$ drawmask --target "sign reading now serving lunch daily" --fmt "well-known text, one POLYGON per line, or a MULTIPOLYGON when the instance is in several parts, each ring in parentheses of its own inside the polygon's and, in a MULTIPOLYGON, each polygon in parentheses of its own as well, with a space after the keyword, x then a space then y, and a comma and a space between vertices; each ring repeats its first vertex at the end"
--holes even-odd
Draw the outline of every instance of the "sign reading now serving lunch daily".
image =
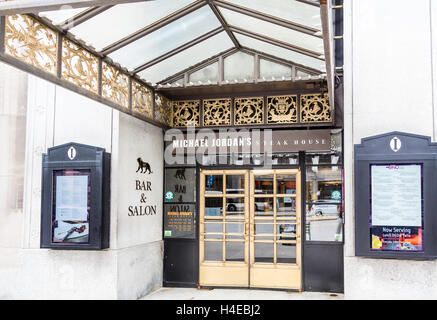
POLYGON ((372 250, 393 251, 403 250, 416 251, 423 251, 423 246, 422 232, 423 234, 422 215, 422 166, 417 164, 387 164, 381 165, 371 165, 371 246, 372 250))
POLYGON ((244 153, 287 152, 310 151, 326 151, 331 149, 331 130, 283 130, 279 131, 265 130, 254 130, 226 131, 216 132, 200 130, 195 134, 183 134, 170 131, 167 131, 165 140, 169 142, 169 146, 171 154, 192 154, 201 151, 206 151, 217 154, 225 154, 233 152, 244 153))

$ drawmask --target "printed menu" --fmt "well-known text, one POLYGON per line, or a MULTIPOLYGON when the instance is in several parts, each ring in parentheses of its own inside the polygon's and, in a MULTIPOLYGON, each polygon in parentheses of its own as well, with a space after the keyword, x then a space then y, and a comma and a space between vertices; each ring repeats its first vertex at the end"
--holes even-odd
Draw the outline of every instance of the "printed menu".
POLYGON ((371 172, 371 246, 372 250, 378 250, 397 251, 401 250, 418 251, 423 251, 422 200, 422 169, 421 165, 415 164, 402 165, 392 164, 388 165, 371 165, 371 172))

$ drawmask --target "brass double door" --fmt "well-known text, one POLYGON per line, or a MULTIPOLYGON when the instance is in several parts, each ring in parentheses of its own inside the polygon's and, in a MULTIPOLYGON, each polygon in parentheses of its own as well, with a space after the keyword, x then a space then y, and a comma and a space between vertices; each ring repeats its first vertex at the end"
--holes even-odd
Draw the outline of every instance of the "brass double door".
POLYGON ((296 169, 284 170, 202 170, 200 174, 200 188, 199 285, 204 286, 273 288, 301 290, 301 242, 300 171, 296 169))

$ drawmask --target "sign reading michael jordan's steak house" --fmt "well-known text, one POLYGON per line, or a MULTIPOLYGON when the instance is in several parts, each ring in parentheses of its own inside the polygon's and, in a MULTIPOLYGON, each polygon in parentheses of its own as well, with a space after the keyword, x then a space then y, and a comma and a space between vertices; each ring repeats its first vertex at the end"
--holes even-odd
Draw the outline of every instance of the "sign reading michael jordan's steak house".
POLYGON ((167 151, 173 154, 192 154, 198 152, 206 152, 218 154, 233 153, 254 153, 277 152, 319 151, 328 151, 331 147, 331 134, 330 130, 269 130, 250 130, 229 131, 223 130, 218 132, 202 129, 194 133, 177 133, 173 131, 167 131, 165 139, 168 142, 167 151))

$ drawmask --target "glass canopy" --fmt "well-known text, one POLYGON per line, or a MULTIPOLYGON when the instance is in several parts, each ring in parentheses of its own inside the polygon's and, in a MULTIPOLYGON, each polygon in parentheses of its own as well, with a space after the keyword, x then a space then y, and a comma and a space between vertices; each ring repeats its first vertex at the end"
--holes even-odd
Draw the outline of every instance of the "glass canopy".
POLYGON ((302 0, 177 0, 156 0, 86 8, 39 12, 40 16, 48 19, 50 23, 62 29, 103 57, 107 57, 152 84, 169 83, 181 84, 181 73, 187 73, 185 79, 192 83, 217 83, 220 79, 231 82, 251 81, 257 76, 263 78, 289 78, 303 74, 320 75, 326 72, 323 40, 321 30, 320 8, 316 1, 302 0), (233 54, 225 55, 233 50, 233 54))

